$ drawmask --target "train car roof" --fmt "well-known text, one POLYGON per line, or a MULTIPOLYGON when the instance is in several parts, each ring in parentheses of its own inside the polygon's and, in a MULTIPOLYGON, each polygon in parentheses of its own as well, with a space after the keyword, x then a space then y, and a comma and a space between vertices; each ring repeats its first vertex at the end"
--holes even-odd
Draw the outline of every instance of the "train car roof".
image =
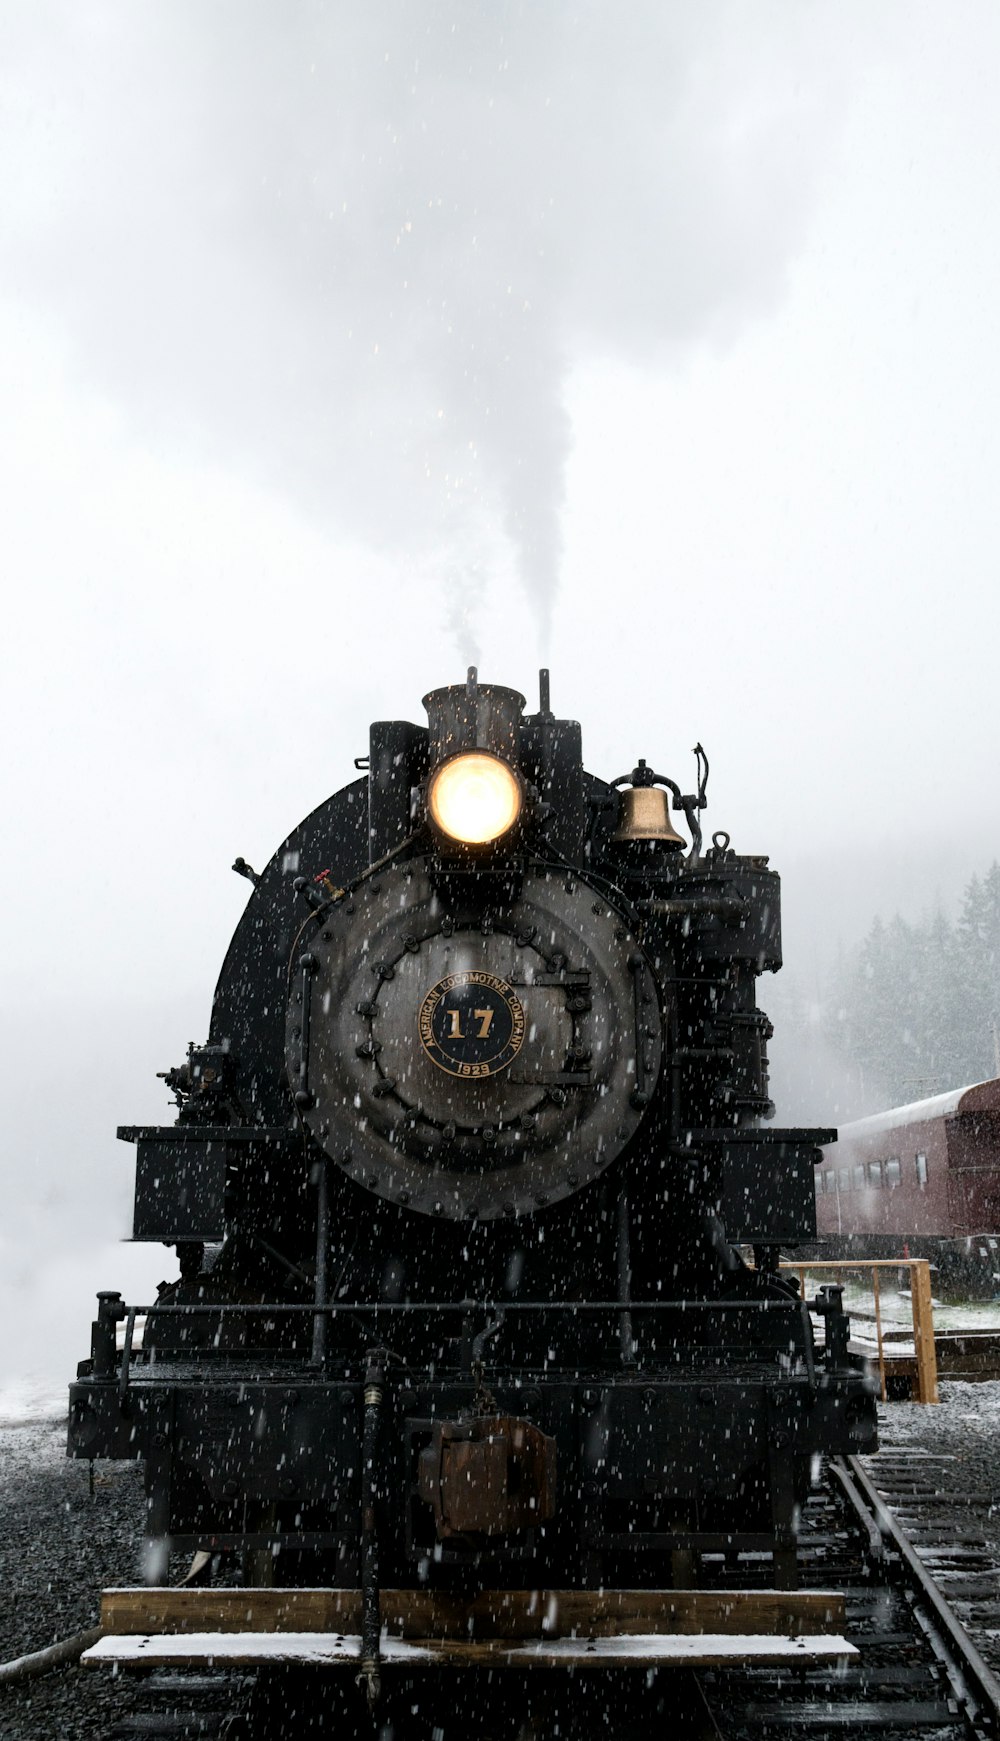
POLYGON ((907 1125, 926 1122, 953 1115, 977 1112, 1000 1112, 1000 1077, 963 1087, 875 1114, 840 1126, 838 1132, 840 1138, 873 1135, 907 1125))

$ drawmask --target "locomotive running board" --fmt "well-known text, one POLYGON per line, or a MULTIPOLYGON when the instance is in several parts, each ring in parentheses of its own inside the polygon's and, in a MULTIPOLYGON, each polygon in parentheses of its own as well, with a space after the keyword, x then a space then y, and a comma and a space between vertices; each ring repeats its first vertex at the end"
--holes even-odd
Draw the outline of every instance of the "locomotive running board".
MULTIPOLYGON (((615 1665, 708 1667, 740 1660, 769 1665, 843 1662, 859 1653, 844 1637, 845 1599, 840 1592, 621 1590, 589 1591, 487 1591, 469 1603, 440 1592, 393 1590, 381 1592, 382 1625, 381 1658, 386 1668, 427 1665, 589 1668, 615 1665)), ((360 1593, 348 1589, 144 1589, 107 1590, 102 1597, 103 1637, 82 1657, 85 1666, 131 1668, 291 1662, 329 1667, 356 1667, 361 1657, 360 1593)))

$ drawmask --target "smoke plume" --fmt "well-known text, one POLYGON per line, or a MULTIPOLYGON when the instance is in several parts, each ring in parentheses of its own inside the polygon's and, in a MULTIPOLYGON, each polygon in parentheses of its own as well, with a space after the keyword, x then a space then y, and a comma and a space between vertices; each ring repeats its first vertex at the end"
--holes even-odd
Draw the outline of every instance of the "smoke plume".
POLYGON ((177 0, 169 6, 14 6, 3 17, 7 277, 17 296, 59 317, 74 368, 115 402, 143 442, 265 479, 369 545, 405 552, 419 575, 470 592, 475 572, 518 574, 545 624, 560 576, 560 514, 571 429, 564 396, 574 363, 596 354, 656 365, 695 340, 723 343, 780 296, 840 116, 847 52, 837 14, 819 6, 630 4, 528 5, 522 0, 271 4, 271 0, 177 0))

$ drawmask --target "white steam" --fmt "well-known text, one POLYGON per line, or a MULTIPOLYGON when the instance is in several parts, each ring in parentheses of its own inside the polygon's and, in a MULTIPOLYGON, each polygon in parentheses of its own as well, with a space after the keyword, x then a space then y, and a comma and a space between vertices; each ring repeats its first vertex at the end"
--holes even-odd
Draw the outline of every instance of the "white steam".
POLYGON ((575 360, 597 354, 654 362, 699 338, 723 342, 779 298, 841 115, 850 45, 839 10, 813 5, 520 4, 463 0, 274 5, 272 0, 175 0, 168 6, 33 4, 4 11, 0 138, 5 163, 7 280, 18 296, 60 318, 75 365, 121 406, 141 439, 268 479, 356 537, 406 552, 420 573, 468 597, 450 605, 460 620, 479 574, 516 570, 546 624, 559 580, 561 507, 571 434, 564 389, 575 360))

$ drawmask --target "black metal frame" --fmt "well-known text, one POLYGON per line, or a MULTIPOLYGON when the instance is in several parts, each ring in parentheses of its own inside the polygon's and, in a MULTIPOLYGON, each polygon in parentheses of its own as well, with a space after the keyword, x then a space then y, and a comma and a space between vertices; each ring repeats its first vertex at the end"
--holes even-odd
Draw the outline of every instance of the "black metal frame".
MULTIPOLYGON (((567 1480, 575 1467, 582 1492, 577 1517, 580 1563, 588 1581, 601 1582, 613 1556, 757 1550, 772 1553, 777 1586, 795 1586, 796 1516, 804 1472, 816 1450, 868 1448, 852 1441, 852 1400, 869 1397, 870 1383, 847 1353, 847 1325, 838 1289, 825 1289, 814 1300, 628 1301, 628 1349, 621 1344, 622 1301, 225 1303, 128 1306, 116 1295, 100 1295, 91 1353, 71 1391, 70 1452, 76 1456, 145 1456, 149 1536, 170 1538, 175 1548, 305 1551, 328 1555, 346 1581, 373 1566, 375 1493, 401 1555, 410 1562, 428 1553, 430 1538, 413 1511, 412 1472, 430 1423, 470 1403, 485 1325, 493 1334, 506 1321, 543 1330, 532 1339, 540 1349, 597 1321, 611 1359, 582 1367, 495 1363, 490 1382, 511 1409, 527 1411, 560 1436, 567 1480), (260 1348, 249 1344, 237 1366, 231 1352, 198 1350, 194 1373, 173 1355, 131 1351, 132 1330, 143 1310, 149 1323, 234 1318, 273 1327, 283 1318, 312 1325, 312 1359, 268 1350, 266 1374, 260 1348), (728 1447, 717 1446, 719 1488, 762 1455, 766 1469, 767 1517, 757 1511, 733 1528, 703 1520, 697 1492, 683 1500, 685 1470, 693 1481, 705 1432, 725 1421, 728 1447), (243 1514, 199 1518, 197 1528, 177 1528, 176 1501, 194 1441, 242 1491, 243 1514), (458 1321, 457 1361, 432 1375, 407 1368, 384 1406, 385 1367, 401 1329, 443 1320, 458 1321), (254 1527, 256 1512, 296 1495, 306 1511, 325 1494, 330 1528, 254 1527), (643 1526, 642 1514, 662 1468, 681 1483, 670 1527, 643 1526), (596 1421, 617 1436, 613 1471, 587 1465, 586 1440, 596 1421), (812 1347, 809 1307, 825 1316, 826 1335, 817 1360, 812 1347), (351 1327, 354 1351, 329 1345, 330 1322, 351 1327), (658 1325, 676 1329, 679 1318, 688 1326, 686 1340, 654 1345, 658 1325), (267 1463, 254 1470, 249 1451, 268 1423, 267 1463), (791 1334, 801 1351, 793 1370, 781 1371, 779 1357, 791 1334), (615 1525, 623 1506, 639 1508, 627 1529, 615 1525), (116 1328, 126 1322, 125 1347, 116 1350, 116 1328), (293 1417, 303 1443, 294 1455, 293 1417), (381 1450, 373 1449, 383 1411, 381 1450), (345 1468, 360 1469, 360 1476, 344 1481, 345 1468)), ((523 1559, 524 1543, 512 1542, 490 1553, 501 1562, 523 1559)))

